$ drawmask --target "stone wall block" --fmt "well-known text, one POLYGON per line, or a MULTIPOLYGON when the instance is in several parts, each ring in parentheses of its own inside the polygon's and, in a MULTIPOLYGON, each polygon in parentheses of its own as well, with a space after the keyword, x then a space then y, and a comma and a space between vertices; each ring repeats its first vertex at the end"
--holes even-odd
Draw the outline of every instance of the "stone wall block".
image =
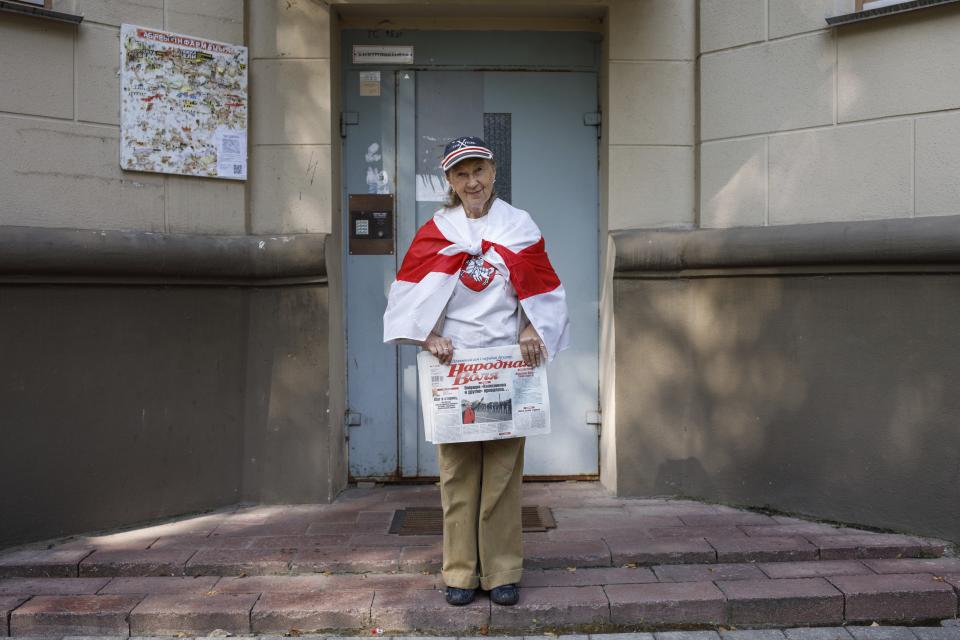
POLYGON ((74 28, 67 25, 17 16, 5 15, 0 25, 0 111, 60 118, 72 118, 74 114, 74 28))
POLYGON ((609 59, 614 60, 692 60, 695 56, 696 5, 694 0, 646 0, 639 2, 632 0, 620 0, 611 4, 609 11, 610 38, 609 59))
POLYGON ((126 23, 162 29, 164 25, 163 8, 163 0, 55 0, 54 9, 84 16, 84 21, 116 26, 126 23))
POLYGON ((245 210, 245 183, 241 181, 172 175, 166 177, 166 223, 168 232, 179 233, 244 234, 246 229, 245 210))
POLYGON ((753 139, 713 142, 702 145, 700 159, 701 172, 700 221, 702 227, 764 226, 766 219, 767 180, 767 145, 765 137, 753 139))
POLYGON ((252 58, 330 58, 329 11, 320 4, 309 0, 261 0, 250 4, 250 22, 257 26, 251 33, 250 52, 252 58))
POLYGON ((151 230, 163 231, 164 178, 155 174, 121 171, 119 164, 119 130, 111 127, 0 117, 0 149, 18 149, 17 153, 0 156, 0 193, 4 194, 0 212, 4 224, 29 226, 151 230))
POLYGON ((770 137, 769 155, 770 224, 784 224, 899 217, 908 217, 912 214, 913 194, 911 181, 912 145, 912 121, 904 120, 788 134, 770 137))
POLYGON ((103 28, 91 25, 85 25, 78 28, 77 102, 77 116, 81 121, 118 125, 119 121, 120 89, 119 68, 119 32, 112 28, 103 28))
POLYGON ((694 158, 693 149, 689 147, 655 147, 611 146, 610 151, 610 187, 609 230, 633 228, 664 227, 694 224, 694 158))
POLYGON ((855 12, 855 0, 769 0, 769 38, 773 39, 821 29, 828 29, 826 18, 855 12))
POLYGON ((254 144, 327 144, 331 143, 330 99, 330 65, 328 60, 254 60, 251 65, 251 133, 254 144))
POLYGON ((329 145, 299 145, 295 146, 280 146, 254 147, 251 167, 252 233, 258 234, 279 233, 329 233, 331 229, 331 151, 329 145))
POLYGON ((838 30, 839 38, 838 118, 842 122, 894 115, 916 113, 960 107, 960 66, 956 62, 960 56, 960 7, 949 6, 901 16, 894 20, 872 21, 838 30))
POLYGON ((766 38, 766 0, 700 0, 700 51, 705 52, 762 41, 766 38))
MULTIPOLYGON (((166 30, 234 44, 244 44, 244 27, 243 2, 236 0, 176 0, 165 0, 164 6, 165 14, 166 30)), ((257 4, 263 0, 256 0, 253 4, 257 4)))
POLYGON ((830 124, 833 120, 834 74, 834 43, 830 31, 788 40, 706 55, 701 58, 701 137, 706 140, 830 124))
POLYGON ((694 144, 695 94, 695 72, 693 63, 673 62, 656 62, 634 63, 610 63, 610 87, 609 138, 616 144, 666 144, 689 145, 694 144))
POLYGON ((960 214, 960 133, 960 114, 953 113, 948 115, 920 118, 916 122, 916 215, 951 215, 960 214))

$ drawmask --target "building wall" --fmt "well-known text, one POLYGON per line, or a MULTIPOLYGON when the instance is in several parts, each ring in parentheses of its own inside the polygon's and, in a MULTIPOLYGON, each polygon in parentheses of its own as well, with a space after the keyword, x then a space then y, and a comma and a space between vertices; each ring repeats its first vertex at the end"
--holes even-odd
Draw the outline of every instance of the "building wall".
MULTIPOLYGON (((955 341, 947 324, 954 305, 960 254, 938 255, 938 238, 955 247, 960 209, 960 96, 957 65, 960 6, 945 6, 828 29, 824 18, 853 12, 853 0, 699 0, 694 211, 691 218, 647 219, 639 204, 622 216, 630 222, 615 224, 616 194, 610 194, 611 229, 616 242, 605 291, 604 356, 615 392, 604 402, 606 450, 616 465, 615 476, 603 482, 622 495, 681 495, 960 540, 960 520, 950 505, 958 501, 954 396, 945 390, 956 377, 955 341), (658 231, 687 222, 687 230, 658 231)), ((610 172, 622 171, 642 182, 643 162, 615 162, 611 153, 610 172)), ((662 178, 656 186, 678 198, 676 174, 662 178)), ((655 82, 634 86, 633 104, 644 102, 655 82)), ((616 5, 611 6, 610 47, 615 45, 616 5)))
POLYGON ((752 0, 748 1, 700 0, 700 76, 701 90, 700 225, 705 228, 756 226, 959 214, 957 173, 960 167, 960 74, 954 61, 960 51, 960 7, 945 6, 828 29, 824 17, 853 12, 853 0, 752 0))
POLYGON ((245 233, 245 187, 244 183, 120 171, 119 157, 119 24, 127 22, 243 44, 243 3, 224 0, 196 3, 185 0, 56 0, 54 10, 84 15, 80 27, 5 13, 0 19, 0 85, 18 89, 0 91, 0 147, 19 151, 4 154, 0 162, 0 193, 5 194, 0 224, 41 227, 131 229, 158 232, 245 233))
POLYGON ((53 9, 85 16, 80 26, 0 13, 0 257, 0 344, 8 380, 0 386, 0 406, 7 408, 8 445, 0 449, 0 484, 8 488, 0 512, 20 516, 0 519, 0 546, 141 522, 245 501, 312 502, 331 500, 346 482, 341 396, 327 372, 340 370, 330 305, 323 242, 331 230, 331 132, 328 10, 325 4, 304 0, 243 2, 235 0, 55 0, 53 9), (250 180, 243 182, 121 171, 119 167, 119 27, 125 22, 250 46, 250 180))

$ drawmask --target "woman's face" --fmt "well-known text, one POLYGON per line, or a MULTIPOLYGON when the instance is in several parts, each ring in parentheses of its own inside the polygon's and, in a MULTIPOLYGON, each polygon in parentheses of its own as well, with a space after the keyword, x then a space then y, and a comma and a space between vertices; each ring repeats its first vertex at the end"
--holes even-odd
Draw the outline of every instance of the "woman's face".
POLYGON ((493 191, 493 185, 496 173, 495 166, 490 161, 480 158, 470 158, 462 161, 447 171, 447 179, 451 186, 460 198, 467 213, 475 216, 482 215, 484 207, 491 196, 493 191))

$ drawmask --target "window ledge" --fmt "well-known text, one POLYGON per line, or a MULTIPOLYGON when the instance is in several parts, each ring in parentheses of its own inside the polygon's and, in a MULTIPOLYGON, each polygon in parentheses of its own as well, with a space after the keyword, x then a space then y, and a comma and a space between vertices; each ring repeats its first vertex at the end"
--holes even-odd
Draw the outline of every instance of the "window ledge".
POLYGON ((77 25, 83 20, 83 16, 59 12, 39 7, 35 7, 19 3, 0 0, 0 12, 24 15, 41 19, 49 20, 77 25))
POLYGON ((861 22, 877 18, 906 13, 930 7, 956 3, 960 0, 912 0, 882 7, 826 18, 826 22, 831 26, 835 26, 861 22))

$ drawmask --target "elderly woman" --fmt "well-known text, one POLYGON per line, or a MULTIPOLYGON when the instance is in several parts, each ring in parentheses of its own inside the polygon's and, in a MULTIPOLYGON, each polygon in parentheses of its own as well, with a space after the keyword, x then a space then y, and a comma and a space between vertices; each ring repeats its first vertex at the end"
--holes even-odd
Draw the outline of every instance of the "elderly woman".
MULTIPOLYGON (((418 231, 391 288, 384 320, 384 341, 416 343, 447 364, 457 349, 519 344, 525 363, 536 368, 568 344, 568 322, 564 291, 546 255, 540 231, 527 213, 498 199, 495 192, 496 166, 491 149, 478 137, 462 137, 447 144, 441 165, 450 186, 449 201, 418 231)), ((478 587, 490 592, 491 601, 505 606, 517 603, 522 572, 521 501, 524 437, 496 440, 438 445, 443 523, 443 578, 447 586, 446 599, 452 605, 470 604, 478 587)))

